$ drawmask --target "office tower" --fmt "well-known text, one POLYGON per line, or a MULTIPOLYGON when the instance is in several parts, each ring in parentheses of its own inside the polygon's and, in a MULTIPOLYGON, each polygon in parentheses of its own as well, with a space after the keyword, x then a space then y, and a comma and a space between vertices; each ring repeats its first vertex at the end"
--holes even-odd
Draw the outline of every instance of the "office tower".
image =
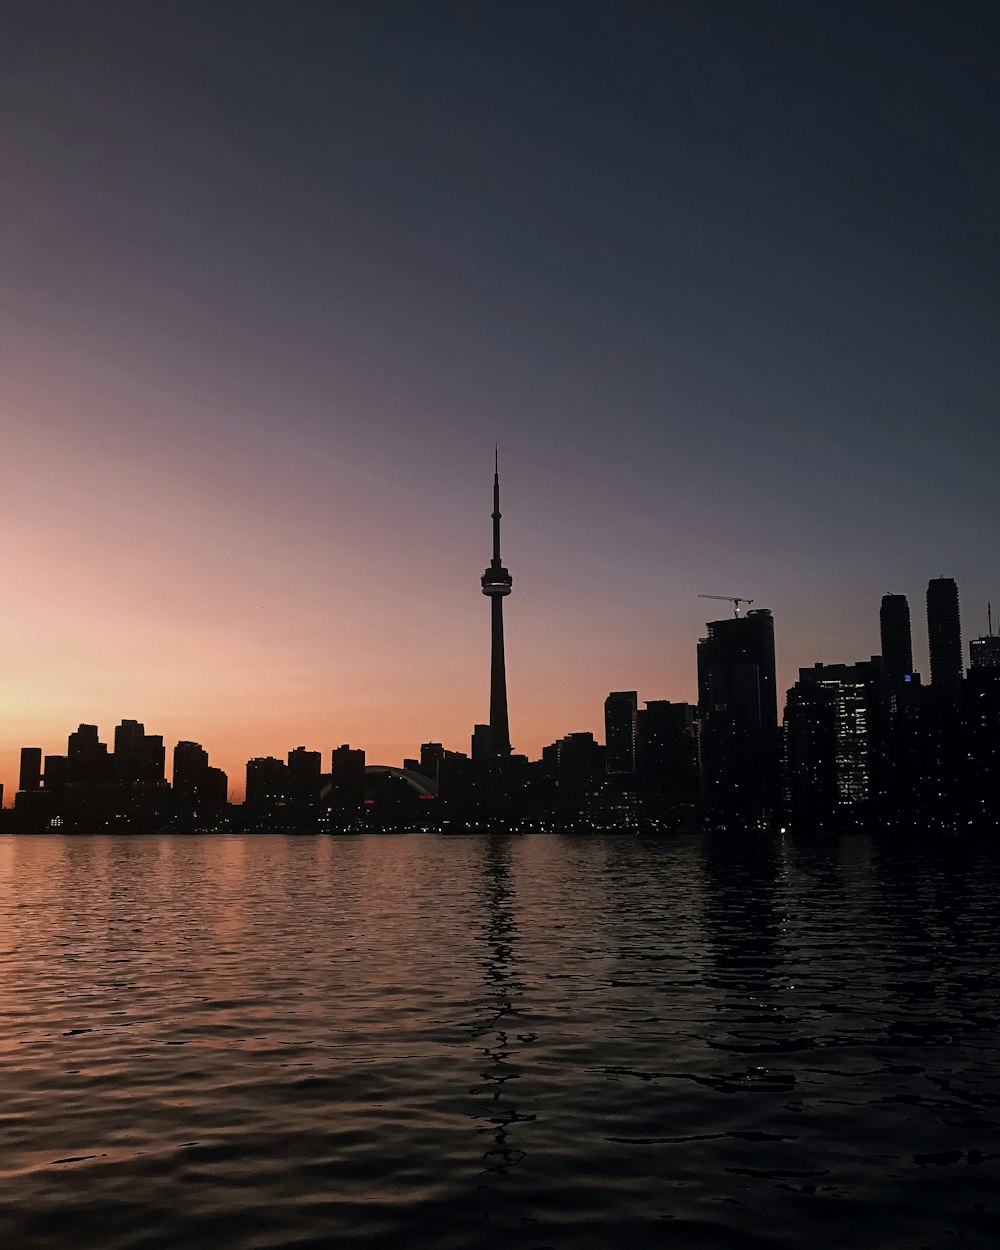
POLYGON ((448 754, 441 743, 429 742, 421 744, 418 772, 438 782, 441 763, 448 754))
POLYGON ((669 798, 675 806, 690 806, 695 800, 697 788, 697 743, 694 708, 689 703, 673 703, 664 699, 645 702, 645 707, 637 712, 636 767, 640 785, 649 792, 669 798))
POLYGON ((503 626, 503 599, 511 593, 512 579, 508 570, 502 565, 500 550, 500 526, 501 516, 499 498, 498 460, 495 455, 495 468, 493 498, 493 553, 491 562, 481 578, 482 593, 491 599, 491 675, 490 698, 490 751, 495 758, 502 760, 507 758, 511 751, 508 719, 503 626))
POLYGON ((302 745, 289 752, 287 759, 288 791, 289 800, 299 806, 312 806, 319 800, 321 781, 321 754, 317 751, 309 751, 302 745))
POLYGON ((549 755, 550 766, 554 764, 560 806, 566 814, 573 814, 583 809, 589 796, 594 794, 601 786, 606 772, 606 752, 590 732, 577 732, 568 734, 558 740, 549 755))
POLYGON ((153 786, 163 786, 165 782, 165 747, 162 735, 144 735, 142 744, 141 759, 141 779, 145 784, 153 786))
POLYGON ((701 752, 701 798, 706 811, 721 825, 755 826, 772 821, 778 801, 778 739, 773 620, 769 609, 753 609, 744 616, 707 623, 708 635, 698 642, 699 721, 701 752))
POLYGON ((1000 636, 991 634, 970 640, 969 648, 971 668, 984 668, 995 669, 1000 668, 1000 636))
POLYGON ((942 577, 929 581, 927 591, 927 615, 931 686, 953 693, 956 698, 960 695, 963 672, 958 587, 954 579, 942 577))
POLYGON ((144 748, 145 729, 142 724, 134 720, 123 720, 115 729, 114 742, 113 769, 115 780, 124 783, 134 783, 143 780, 144 748))
POLYGON ((833 690, 824 684, 816 685, 800 681, 787 692, 783 721, 784 815, 796 829, 820 830, 835 822, 838 804, 836 754, 837 750, 836 719, 833 690))
POLYGON ((872 657, 869 661, 852 664, 820 664, 800 669, 798 682, 788 693, 784 722, 785 734, 786 786, 793 819, 815 827, 842 823, 875 798, 882 758, 881 717, 882 657, 872 657))
POLYGON ((636 741, 638 700, 636 691, 610 692, 605 701, 604 708, 606 755, 606 766, 608 775, 634 775, 636 768, 636 741))
POLYGON ((81 724, 76 731, 69 735, 67 753, 68 781, 72 783, 95 784, 107 781, 109 760, 107 746, 98 740, 98 726, 81 724))
POLYGON ((497 758, 492 727, 488 724, 476 724, 473 728, 470 747, 470 752, 474 777, 483 797, 485 797, 485 790, 496 770, 497 758))
POLYGON ((20 755, 19 792, 38 791, 41 787, 42 763, 42 749, 38 747, 22 747, 20 755))
POLYGON ((208 767, 208 753, 199 743, 188 741, 179 741, 175 747, 173 755, 173 792, 178 803, 183 807, 193 807, 199 802, 204 788, 208 767))
POLYGON ((907 598, 903 595, 886 593, 882 598, 880 612, 880 626, 883 672, 886 683, 893 688, 913 671, 910 613, 907 598))
POLYGON ((46 755, 44 759, 43 788, 46 792, 62 797, 69 777, 68 758, 64 755, 46 755))
POLYGON ((366 757, 363 749, 352 749, 349 745, 345 744, 333 750, 331 758, 331 787, 330 791, 331 807, 339 811, 358 811, 363 807, 365 798, 365 775, 366 757))
POLYGON ((225 807, 228 801, 228 776, 223 770, 217 767, 211 766, 206 770, 202 804, 203 808, 218 809, 225 807))
POLYGON ((245 802, 248 807, 260 810, 271 810, 286 805, 288 796, 288 766, 282 761, 273 757, 257 757, 247 761, 246 772, 246 789, 245 802))
MULTIPOLYGON (((963 739, 966 758, 963 791, 967 810, 968 832, 981 833, 989 829, 995 834, 1000 822, 1000 786, 996 783, 1000 773, 1000 657, 993 663, 972 661, 963 692, 962 720, 964 732, 963 739)), ((978 641, 996 642, 1000 640, 991 635, 978 641)))

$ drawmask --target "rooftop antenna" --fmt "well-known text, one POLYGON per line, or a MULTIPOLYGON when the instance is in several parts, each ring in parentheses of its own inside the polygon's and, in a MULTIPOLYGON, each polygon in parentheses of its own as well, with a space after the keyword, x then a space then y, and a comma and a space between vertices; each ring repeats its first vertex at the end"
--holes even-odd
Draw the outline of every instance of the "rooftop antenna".
POLYGON ((993 635, 992 623, 991 610, 991 604, 989 600, 987 605, 988 611, 988 635, 992 637, 993 635))

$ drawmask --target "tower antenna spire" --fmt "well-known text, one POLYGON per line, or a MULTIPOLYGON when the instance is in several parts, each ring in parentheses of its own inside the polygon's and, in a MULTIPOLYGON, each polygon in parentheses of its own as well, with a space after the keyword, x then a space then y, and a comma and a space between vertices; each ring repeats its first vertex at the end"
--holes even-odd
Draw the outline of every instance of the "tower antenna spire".
POLYGON ((503 630, 503 599, 511 593, 512 579, 510 573, 502 564, 500 550, 500 527, 501 517, 499 497, 498 443, 495 447, 495 465, 493 491, 493 546, 492 559, 481 579, 482 593, 491 599, 491 663, 490 718, 491 750, 497 757, 506 758, 510 754, 503 630))

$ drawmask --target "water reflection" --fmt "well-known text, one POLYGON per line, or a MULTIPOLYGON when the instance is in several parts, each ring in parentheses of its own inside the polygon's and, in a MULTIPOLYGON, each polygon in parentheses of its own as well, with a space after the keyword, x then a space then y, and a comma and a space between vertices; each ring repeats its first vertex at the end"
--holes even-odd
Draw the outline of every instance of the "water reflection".
POLYGON ((494 834, 484 841, 480 895, 480 922, 477 933, 484 952, 480 960, 485 994, 480 1007, 481 1017, 471 1030, 484 1063, 479 1075, 485 1084, 471 1091, 486 1103, 475 1117, 483 1122, 477 1131, 491 1138, 482 1155, 485 1172, 503 1175, 523 1161, 526 1153, 512 1142, 512 1125, 535 1117, 519 1113, 514 1100, 515 1083, 521 1074, 517 1060, 519 1045, 525 1040, 517 1036, 519 1002, 525 990, 518 976, 515 949, 518 937, 514 905, 515 893, 511 877, 512 842, 509 837, 494 834))
POLYGON ((704 907, 702 917, 710 961, 706 983, 720 991, 718 1008, 727 1039, 718 1044, 738 1054, 773 1050, 780 1041, 784 1020, 781 978, 784 956, 782 941, 786 920, 778 902, 779 855, 772 841, 751 841, 708 837, 703 844, 704 907))
POLYGON ((216 1250, 297 1245, 442 1250, 669 1244, 674 1247, 914 1246, 956 1244, 990 1250, 1000 1242, 1000 1053, 995 968, 1000 957, 1000 868, 996 848, 958 848, 951 854, 850 838, 824 843, 622 838, 414 838, 0 839, 0 1049, 6 1066, 5 1149, 0 1175, 0 1246, 63 1248, 68 1227, 79 1250, 137 1250, 154 1245, 216 1250))

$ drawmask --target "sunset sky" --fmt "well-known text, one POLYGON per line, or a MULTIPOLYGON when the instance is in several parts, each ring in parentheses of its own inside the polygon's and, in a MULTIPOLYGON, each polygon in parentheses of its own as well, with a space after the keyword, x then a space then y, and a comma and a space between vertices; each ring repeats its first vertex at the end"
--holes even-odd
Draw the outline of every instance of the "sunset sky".
POLYGON ((430 739, 467 751, 472 723, 488 718, 489 608, 477 581, 489 557, 493 443, 500 442, 505 557, 515 588, 505 607, 512 744, 531 755, 565 731, 600 729, 606 692, 637 687, 641 699, 695 699, 695 646, 706 622, 730 611, 698 593, 741 594, 774 611, 781 690, 804 664, 860 660, 878 651, 878 602, 886 590, 909 595, 918 668, 927 672, 923 593, 931 576, 958 579, 965 639, 985 632, 987 598, 999 609, 997 470, 1000 463, 1000 181, 996 3, 567 2, 67 3, 8 3, 0 52, 0 562, 0 780, 11 803, 22 744, 60 753, 78 722, 97 723, 107 741, 122 716, 142 720, 150 733, 202 742, 241 796, 247 756, 363 745, 371 762, 396 763, 430 739))

